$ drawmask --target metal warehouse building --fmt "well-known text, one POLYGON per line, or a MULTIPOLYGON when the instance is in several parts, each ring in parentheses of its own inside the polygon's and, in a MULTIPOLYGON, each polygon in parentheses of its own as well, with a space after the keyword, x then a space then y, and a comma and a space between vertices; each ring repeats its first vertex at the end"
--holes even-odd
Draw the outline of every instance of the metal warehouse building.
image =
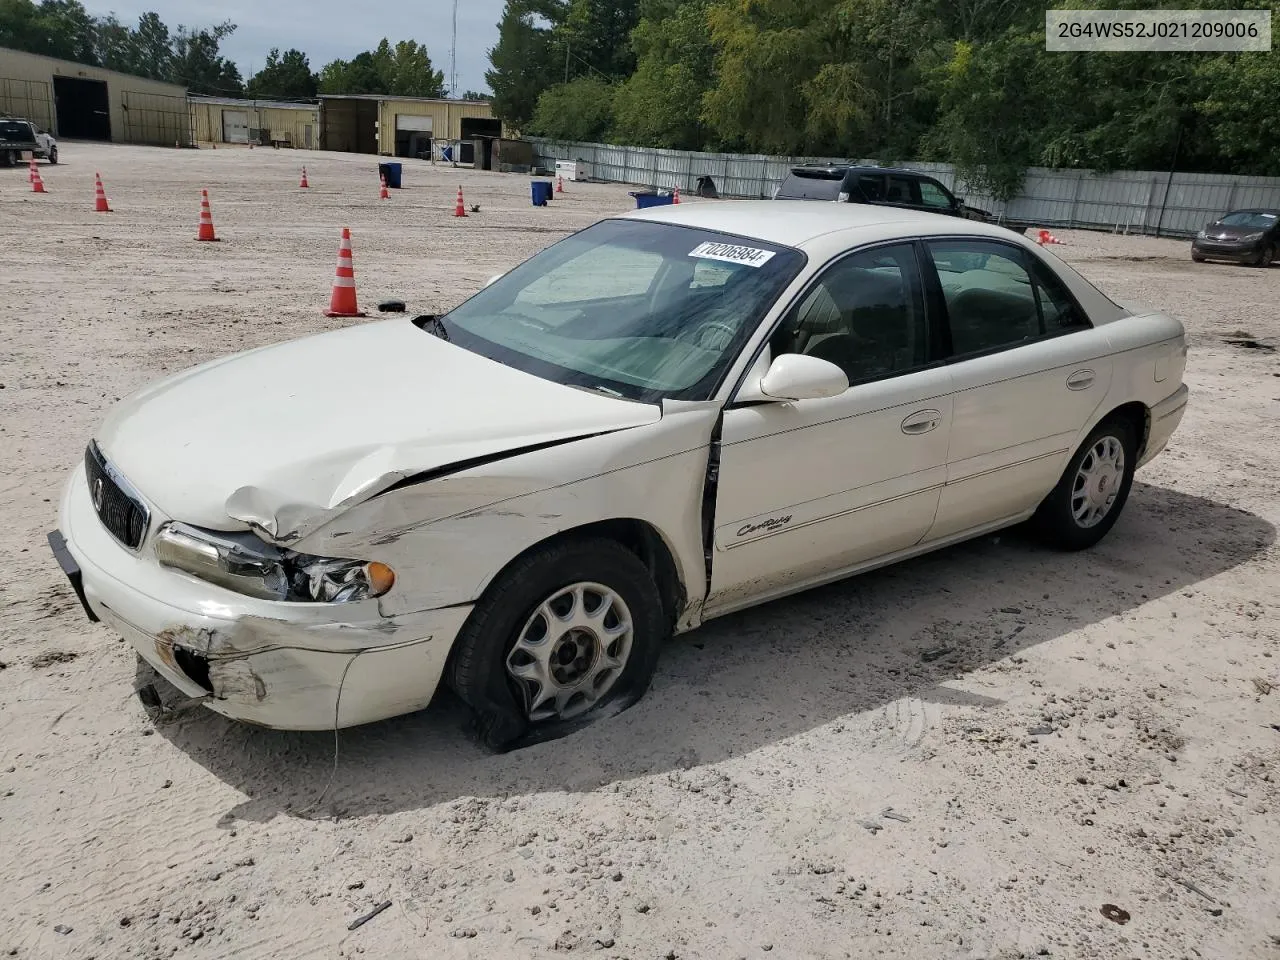
POLYGON ((387 156, 426 158, 432 156, 433 142, 453 143, 481 138, 496 140, 502 136, 502 123, 493 116, 491 104, 483 101, 430 99, 373 95, 321 95, 321 127, 320 148, 327 150, 376 154, 387 156))
POLYGON ((173 146, 175 142, 190 143, 190 124, 185 87, 35 54, 0 47, 0 112, 26 118, 62 138, 173 146))
POLYGON ((310 149, 315 147, 319 140, 320 108, 318 104, 196 96, 189 97, 192 129, 198 142, 248 143, 297 147, 310 149))

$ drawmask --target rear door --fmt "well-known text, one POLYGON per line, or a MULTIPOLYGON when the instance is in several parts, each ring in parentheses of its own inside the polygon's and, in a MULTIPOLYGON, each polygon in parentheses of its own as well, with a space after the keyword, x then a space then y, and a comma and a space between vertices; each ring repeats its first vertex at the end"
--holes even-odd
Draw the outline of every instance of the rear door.
POLYGON ((925 240, 927 278, 944 306, 950 337, 950 369, 954 388, 953 422, 946 477, 930 539, 939 539, 999 522, 1033 509, 1057 483, 1079 434, 1105 398, 1113 371, 1106 333, 1089 325, 1087 316, 1048 267, 1024 248, 998 241, 970 238, 925 240))

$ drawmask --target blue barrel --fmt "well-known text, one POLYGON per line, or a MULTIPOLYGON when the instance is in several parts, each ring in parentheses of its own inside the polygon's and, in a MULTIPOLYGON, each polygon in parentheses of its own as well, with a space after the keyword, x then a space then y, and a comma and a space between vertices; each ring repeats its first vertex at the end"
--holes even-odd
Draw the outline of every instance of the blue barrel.
POLYGON ((673 199, 671 195, 661 195, 651 192, 632 192, 629 194, 635 198, 637 208, 642 209, 655 206, 671 204, 673 199))
POLYGON ((531 185, 532 204, 535 206, 546 206, 548 202, 552 200, 552 183, 548 181, 532 180, 531 185))
POLYGON ((401 188, 402 164, 397 162, 385 162, 379 164, 379 170, 380 174, 385 180, 388 188, 398 189, 401 188))

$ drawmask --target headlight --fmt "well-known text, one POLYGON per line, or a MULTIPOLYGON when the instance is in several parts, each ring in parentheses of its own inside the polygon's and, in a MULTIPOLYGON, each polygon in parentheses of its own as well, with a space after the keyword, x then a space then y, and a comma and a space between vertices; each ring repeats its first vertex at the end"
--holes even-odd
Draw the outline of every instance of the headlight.
POLYGON ((172 521, 161 528, 155 538, 156 557, 162 565, 181 570, 235 592, 262 599, 287 601, 346 602, 382 596, 394 585, 395 577, 391 568, 381 562, 318 557, 274 547, 250 533, 232 533, 209 531, 172 521))
POLYGON ((1245 241, 1255 241, 1261 239, 1264 235, 1265 231, 1260 231, 1248 234, 1241 237, 1240 240, 1245 241))
POLYGON ((850 193, 842 191, 838 193, 837 202, 849 202, 850 198, 850 193))
POLYGON ((1196 235, 1197 239, 1207 239, 1208 237, 1207 231, 1205 229, 1201 229, 1196 235))

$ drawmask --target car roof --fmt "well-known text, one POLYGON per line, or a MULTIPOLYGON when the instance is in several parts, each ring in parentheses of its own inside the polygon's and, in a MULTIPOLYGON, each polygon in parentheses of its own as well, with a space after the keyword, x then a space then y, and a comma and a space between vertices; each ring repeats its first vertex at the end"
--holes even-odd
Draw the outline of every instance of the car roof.
POLYGON ((1280 209, 1274 208, 1240 208, 1229 211, 1222 216, 1227 216, 1238 213, 1250 214, 1255 213, 1268 214, 1280 216, 1280 209))
POLYGON ((814 163, 797 165, 790 168, 792 172, 802 170, 858 171, 862 172, 889 173, 932 178, 929 173, 905 168, 846 162, 836 163, 814 163))
POLYGON ((887 206, 802 200, 724 200, 662 205, 626 213, 620 218, 665 223, 737 235, 823 254, 826 246, 846 247, 852 244, 917 235, 961 234, 1016 242, 1022 238, 1008 229, 958 217, 887 206))

